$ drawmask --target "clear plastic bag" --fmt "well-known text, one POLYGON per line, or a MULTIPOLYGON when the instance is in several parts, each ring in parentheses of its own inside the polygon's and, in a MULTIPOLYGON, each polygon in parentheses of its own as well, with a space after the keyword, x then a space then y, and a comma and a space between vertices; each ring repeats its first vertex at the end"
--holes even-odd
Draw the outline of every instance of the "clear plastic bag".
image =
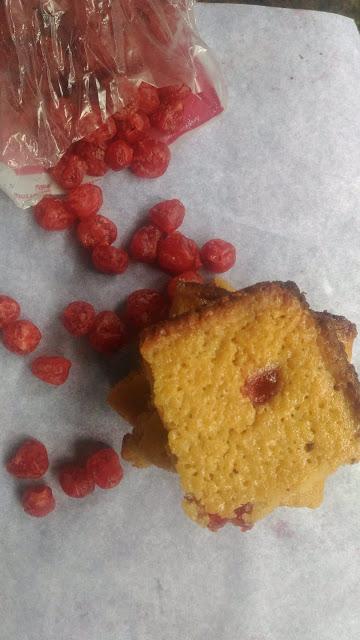
MULTIPOLYGON (((178 131, 162 135, 167 142, 208 120, 223 109, 224 93, 221 75, 211 54, 197 33, 194 21, 192 0, 2 0, 0 4, 0 162, 0 181, 5 174, 31 176, 56 164, 71 144, 92 132, 111 115, 129 107, 136 99, 137 88, 142 81, 160 87, 185 84, 193 91, 185 100, 183 125, 178 131)), ((39 190, 47 191, 44 183, 39 190)), ((24 199, 25 207, 29 199, 24 199)))

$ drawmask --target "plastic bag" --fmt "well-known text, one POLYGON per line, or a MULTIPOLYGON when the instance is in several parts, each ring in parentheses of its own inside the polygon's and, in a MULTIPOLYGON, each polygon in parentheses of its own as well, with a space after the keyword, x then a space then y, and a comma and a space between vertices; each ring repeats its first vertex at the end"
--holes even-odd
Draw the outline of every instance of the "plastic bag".
POLYGON ((168 142, 185 132, 205 122, 223 110, 224 94, 221 76, 212 55, 195 30, 192 0, 75 0, 2 0, 0 4, 0 80, 1 84, 0 107, 0 186, 22 207, 32 206, 45 192, 54 191, 46 170, 57 163, 72 143, 90 134, 111 115, 135 107, 137 98, 137 88, 143 81, 158 87, 183 84, 192 89, 184 102, 184 117, 177 131, 156 133, 168 142))

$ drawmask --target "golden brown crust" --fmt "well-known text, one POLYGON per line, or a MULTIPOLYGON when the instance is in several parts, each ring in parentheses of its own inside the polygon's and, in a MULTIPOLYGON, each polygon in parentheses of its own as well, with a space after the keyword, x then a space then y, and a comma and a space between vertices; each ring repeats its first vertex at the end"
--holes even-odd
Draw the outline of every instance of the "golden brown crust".
POLYGON ((282 302, 286 305, 294 296, 298 298, 304 308, 310 309, 304 297, 295 283, 291 282, 261 282, 225 296, 221 295, 220 298, 195 310, 176 317, 170 320, 166 320, 144 330, 140 337, 140 354, 145 343, 149 346, 155 343, 158 338, 167 335, 171 335, 184 330, 194 330, 199 323, 220 312, 220 317, 235 305, 240 303, 247 297, 259 293, 265 293, 282 297, 282 302))
POLYGON ((210 304, 217 301, 225 296, 231 295, 230 292, 211 283, 203 284, 184 282, 179 281, 177 285, 176 292, 170 311, 170 318, 176 317, 196 308, 210 304))
MULTIPOLYGON (((170 313, 171 318, 187 312, 192 311, 196 308, 214 303, 222 298, 231 296, 237 291, 223 288, 214 281, 205 285, 196 283, 182 282, 180 281, 177 286, 177 292, 170 313)), ((353 343, 357 336, 357 330, 356 325, 343 316, 333 314, 326 311, 321 312, 315 312, 323 321, 330 323, 335 330, 338 338, 344 345, 348 358, 351 359, 353 343)), ((299 290, 295 284, 295 289, 293 283, 285 283, 288 289, 293 291, 299 296, 299 290)))
POLYGON ((356 325, 344 316, 340 315, 336 315, 324 310, 325 311, 319 312, 323 319, 327 320, 337 327, 342 331, 344 337, 349 338, 355 339, 358 334, 356 325))
POLYGON ((347 359, 344 346, 337 337, 336 332, 331 323, 328 322, 328 319, 321 314, 313 313, 320 327, 323 340, 318 342, 333 378, 334 378, 334 390, 343 393, 348 400, 352 408, 355 418, 360 426, 360 388, 358 376, 354 367, 347 359))
POLYGON ((324 311, 322 312, 316 312, 316 315, 319 315, 320 319, 324 322, 329 323, 333 326, 340 341, 347 344, 352 344, 357 336, 357 326, 345 317, 346 316, 337 315, 324 311))

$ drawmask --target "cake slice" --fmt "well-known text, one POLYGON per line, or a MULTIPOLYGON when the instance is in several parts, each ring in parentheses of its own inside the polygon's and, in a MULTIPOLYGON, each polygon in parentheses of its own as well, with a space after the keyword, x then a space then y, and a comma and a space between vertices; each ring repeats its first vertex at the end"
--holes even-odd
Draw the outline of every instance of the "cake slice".
POLYGON ((359 382, 329 321, 312 312, 293 284, 264 283, 224 298, 210 305, 147 330, 142 338, 140 349, 153 396, 153 404, 168 432, 168 444, 186 496, 184 506, 189 515, 201 524, 210 526, 213 520, 230 521, 245 527, 284 503, 284 497, 301 487, 305 490, 323 479, 340 465, 359 459, 359 382))
MULTIPOLYGON (((151 404, 150 387, 144 373, 140 370, 132 373, 117 384, 112 390, 109 396, 109 403, 119 414, 133 426, 133 432, 124 436, 122 451, 122 456, 134 466, 141 468, 154 465, 174 472, 174 462, 170 454, 167 444, 167 433, 156 411, 151 404)), ((184 283, 179 283, 175 296, 171 312, 177 314, 195 309, 202 305, 207 304, 224 296, 227 291, 236 291, 233 287, 224 281, 216 278, 212 284, 203 285, 184 283)), ((314 508, 319 506, 323 500, 324 486, 324 480, 319 480, 305 490, 301 487, 286 495, 282 506, 303 507, 314 508)), ((332 324, 350 359, 353 343, 357 333, 355 325, 342 316, 335 316, 323 311, 322 318, 332 324)))

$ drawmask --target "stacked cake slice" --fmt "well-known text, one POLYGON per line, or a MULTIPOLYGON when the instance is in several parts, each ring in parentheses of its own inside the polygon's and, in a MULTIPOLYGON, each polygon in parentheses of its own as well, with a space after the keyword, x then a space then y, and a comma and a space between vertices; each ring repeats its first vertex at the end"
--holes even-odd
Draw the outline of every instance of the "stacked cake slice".
POLYGON ((184 493, 184 509, 197 523, 215 530, 229 522, 245 530, 278 506, 317 507, 322 501, 324 480, 341 465, 360 459, 360 388, 356 374, 348 359, 356 332, 355 326, 343 318, 311 311, 295 285, 288 283, 263 283, 238 292, 229 292, 218 286, 179 284, 170 319, 145 331, 140 340, 142 368, 118 384, 110 394, 110 404, 133 425, 133 433, 124 438, 123 456, 135 465, 141 467, 152 464, 178 472, 184 493))

